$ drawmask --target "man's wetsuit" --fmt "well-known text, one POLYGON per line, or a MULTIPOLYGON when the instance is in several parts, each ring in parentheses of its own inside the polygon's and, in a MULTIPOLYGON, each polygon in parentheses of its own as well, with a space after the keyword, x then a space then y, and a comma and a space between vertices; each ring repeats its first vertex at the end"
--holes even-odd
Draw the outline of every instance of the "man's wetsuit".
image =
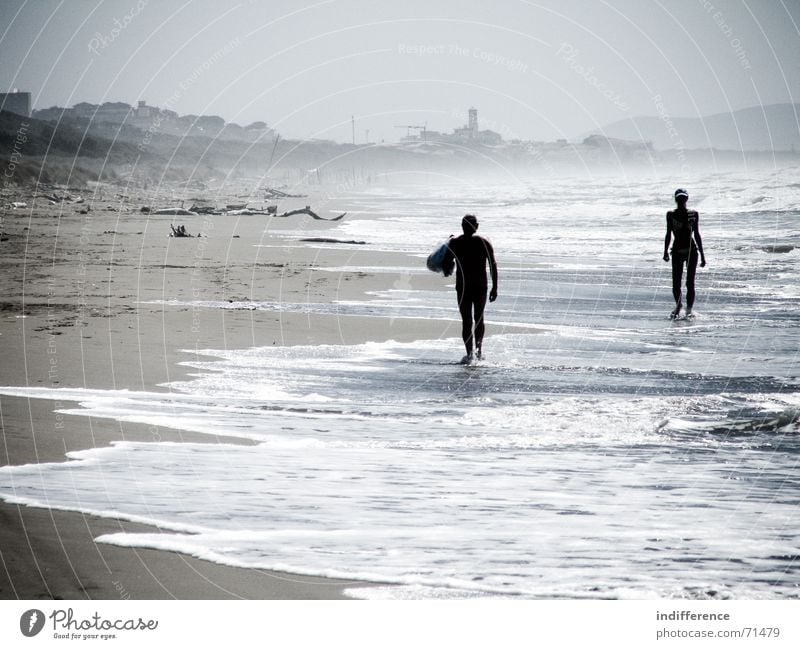
POLYGON ((497 267, 492 246, 490 242, 476 234, 463 234, 448 241, 448 251, 445 257, 444 268, 451 268, 454 260, 456 269, 456 291, 462 322, 462 336, 468 356, 472 356, 473 346, 473 320, 475 325, 474 338, 475 346, 480 357, 485 329, 483 314, 487 298, 487 280, 486 267, 489 263, 492 281, 492 300, 497 296, 497 267))
POLYGON ((696 211, 678 207, 677 209, 667 212, 667 234, 665 242, 665 256, 671 235, 674 239, 671 251, 673 292, 676 305, 680 305, 681 299, 681 287, 683 267, 685 263, 687 268, 686 289, 687 310, 691 312, 695 299, 695 278, 698 261, 698 247, 702 255, 702 242, 699 231, 698 223, 699 217, 696 211))

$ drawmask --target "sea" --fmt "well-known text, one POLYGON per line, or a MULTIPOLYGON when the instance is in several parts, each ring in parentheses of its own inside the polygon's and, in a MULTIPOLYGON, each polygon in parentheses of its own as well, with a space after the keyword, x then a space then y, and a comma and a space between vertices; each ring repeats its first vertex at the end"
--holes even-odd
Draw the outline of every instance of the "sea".
POLYGON ((389 319, 426 318, 452 324, 457 314, 451 278, 428 290, 413 288, 413 277, 427 273, 425 258, 470 212, 479 215, 480 233, 493 241, 500 271, 500 298, 488 307, 484 360, 462 366, 463 345, 458 338, 200 351, 188 377, 147 392, 90 389, 5 387, 0 393, 69 403, 62 412, 241 438, 256 444, 127 442, 68 454, 65 462, 0 468, 0 496, 7 501, 155 524, 161 533, 119 533, 100 536, 100 544, 178 551, 222 564, 356 580, 348 595, 374 599, 423 598, 797 598, 800 592, 800 167, 694 172, 690 177, 594 175, 468 181, 439 177, 373 182, 338 189, 336 201, 349 215, 334 225, 316 222, 275 233, 284 246, 313 234, 366 244, 324 244, 356 250, 408 252, 400 267, 320 267, 316 271, 385 273, 387 289, 353 300, 286 302, 185 302, 196 308, 330 313, 389 319), (708 265, 698 270, 695 318, 672 321, 670 265, 662 260, 667 211, 677 185, 688 189, 691 208, 698 210, 708 265))

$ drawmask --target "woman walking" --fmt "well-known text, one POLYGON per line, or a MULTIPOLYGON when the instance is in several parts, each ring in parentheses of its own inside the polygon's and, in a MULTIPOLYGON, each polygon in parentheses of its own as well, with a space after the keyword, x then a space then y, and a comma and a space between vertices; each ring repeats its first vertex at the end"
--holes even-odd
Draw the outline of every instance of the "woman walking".
POLYGON ((706 263, 699 227, 699 217, 696 211, 687 209, 688 193, 683 189, 677 189, 673 195, 677 205, 676 209, 667 212, 666 220, 667 224, 664 248, 664 262, 669 261, 671 251, 673 295, 675 302, 675 307, 669 317, 673 319, 678 317, 682 308, 682 295, 681 284, 684 265, 686 266, 686 317, 692 317, 695 298, 695 277, 699 255, 700 267, 705 267, 706 263), (669 245, 674 236, 674 242, 670 252, 669 245))

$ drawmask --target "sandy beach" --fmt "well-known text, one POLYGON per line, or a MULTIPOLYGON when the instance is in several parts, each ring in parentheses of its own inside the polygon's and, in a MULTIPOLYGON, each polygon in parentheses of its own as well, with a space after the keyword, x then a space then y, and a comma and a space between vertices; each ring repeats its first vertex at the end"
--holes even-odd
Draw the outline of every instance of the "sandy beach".
MULTIPOLYGON (((605 181, 563 181, 562 198, 547 210, 509 187, 375 186, 329 198, 319 186, 293 190, 310 196, 281 201, 281 213, 310 205, 322 218, 348 212, 343 221, 327 223, 306 215, 147 215, 141 205, 189 205, 195 191, 169 187, 157 200, 140 192, 121 199, 109 186, 83 200, 7 210, 3 226, 2 386, 2 596, 10 598, 362 598, 420 599, 468 597, 734 599, 795 597, 793 505, 797 446, 796 341, 796 209, 764 213, 761 186, 793 186, 794 170, 764 173, 756 187, 715 220, 711 202, 703 235, 714 263, 702 271, 696 318, 670 321, 669 267, 659 258, 662 233, 646 210, 629 218, 627 236, 618 236, 618 198, 607 196, 605 181), (464 366, 453 281, 425 270, 427 248, 453 230, 452 214, 475 206, 498 255, 501 297, 487 309, 486 357, 464 366), (203 237, 169 238, 171 222, 203 237), (754 237, 742 248, 738 232, 746 225, 754 237), (571 197, 589 195, 579 215, 571 197)), ((233 203, 245 191, 234 187, 206 196, 217 204, 233 203)), ((640 185, 635 200, 643 204, 658 190, 654 181, 640 185)), ((723 193, 744 185, 743 175, 724 179, 723 193)))
MULTIPOLYGON (((392 254, 371 254, 371 260, 351 247, 301 242, 285 230, 303 225, 262 216, 152 216, 138 212, 141 201, 131 200, 125 205, 88 197, 86 203, 50 205, 40 198, 30 207, 7 212, 0 261, 3 300, 0 306, 0 385, 167 391, 163 384, 184 378, 187 370, 179 364, 194 356, 192 350, 243 348, 268 345, 329 344, 457 336, 456 324, 420 320, 255 311, 245 305, 253 300, 333 302, 391 286, 391 274, 319 271, 323 267, 392 266, 392 254), (191 299, 243 303, 241 308, 228 310, 193 308, 169 302, 191 299), (169 223, 180 222, 200 238, 169 238, 169 223)), ((225 567, 176 553, 121 548, 93 542, 99 534, 146 529, 143 525, 73 513, 1 503, 0 508, 0 598, 338 598, 350 582, 225 567)), ((13 465, 64 461, 66 452, 106 446, 116 441, 193 441, 211 444, 248 442, 143 425, 59 414, 53 411, 73 404, 5 396, 0 399, 3 438, 1 463, 13 465)), ((435 276, 412 281, 435 282, 435 276)))

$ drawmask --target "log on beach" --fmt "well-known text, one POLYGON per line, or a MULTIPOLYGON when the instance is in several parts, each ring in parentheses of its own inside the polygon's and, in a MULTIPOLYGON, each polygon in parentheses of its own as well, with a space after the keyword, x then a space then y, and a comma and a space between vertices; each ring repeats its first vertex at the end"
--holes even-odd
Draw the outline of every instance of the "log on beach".
POLYGON ((164 208, 156 210, 149 212, 155 215, 170 215, 191 216, 195 216, 198 214, 192 211, 182 208, 164 208))
POLYGON ((316 220, 329 221, 340 221, 347 213, 343 213, 335 217, 329 218, 325 218, 320 216, 310 209, 310 206, 306 206, 305 208, 288 211, 281 214, 273 214, 277 217, 286 217, 305 214, 310 216, 316 220))

